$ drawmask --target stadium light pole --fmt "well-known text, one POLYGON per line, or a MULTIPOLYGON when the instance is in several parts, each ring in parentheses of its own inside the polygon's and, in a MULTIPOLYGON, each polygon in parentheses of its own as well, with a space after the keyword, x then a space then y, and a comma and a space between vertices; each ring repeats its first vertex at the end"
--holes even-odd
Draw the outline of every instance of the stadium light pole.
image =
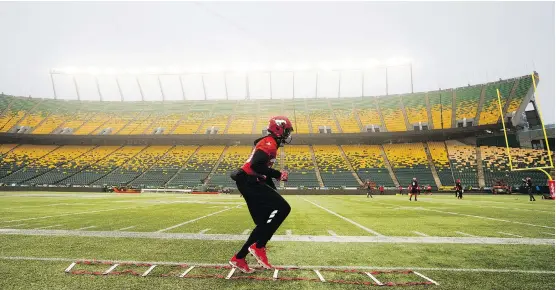
POLYGON ((77 95, 78 100, 82 100, 81 99, 78 86, 75 76, 74 74, 73 79, 73 80, 75 88, 77 95))
POLYGON ((319 77, 319 73, 317 70, 316 74, 316 78, 315 93, 315 98, 318 98, 318 83, 319 77))
POLYGON ((55 84, 53 76, 53 74, 52 70, 50 70, 50 74, 52 85, 54 97, 55 101, 57 99, 57 95, 56 91, 55 84))
POLYGON ((142 102, 143 101, 145 101, 144 95, 139 79, 139 78, 137 75, 136 80, 140 93, 142 102))
POLYGON ((204 79, 204 75, 201 75, 202 84, 203 88, 204 96, 204 100, 207 100, 207 97, 205 84, 204 79))
POLYGON ((162 101, 164 102, 166 100, 162 84, 160 77, 160 75, 157 76, 158 80, 159 86, 162 96, 162 101))
POLYGON ((183 84, 182 75, 179 75, 180 86, 182 91, 182 98, 185 102, 186 98, 185 92, 183 84))
POLYGON ((226 96, 226 100, 229 100, 228 90, 227 83, 227 75, 228 74, 224 73, 224 80, 225 90, 226 96))
POLYGON ((124 100, 123 92, 122 91, 118 77, 116 76, 115 78, 117 86, 119 91, 120 97, 121 102, 125 101, 124 100))
POLYGON ((102 95, 99 83, 98 78, 99 77, 95 76, 95 80, 97 88, 98 94, 99 94, 99 98, 102 103, 103 100, 103 95, 102 95))

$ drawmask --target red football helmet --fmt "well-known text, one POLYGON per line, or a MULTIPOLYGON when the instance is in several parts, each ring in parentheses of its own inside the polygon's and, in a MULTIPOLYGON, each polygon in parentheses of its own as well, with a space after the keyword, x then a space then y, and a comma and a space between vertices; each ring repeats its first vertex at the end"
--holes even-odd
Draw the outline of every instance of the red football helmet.
POLYGON ((282 139, 284 143, 285 141, 290 135, 294 130, 292 124, 288 118, 284 116, 275 116, 270 119, 269 122, 267 129, 271 134, 277 138, 282 139))
POLYGON ((456 182, 459 183, 460 183, 460 179, 457 179, 456 182))

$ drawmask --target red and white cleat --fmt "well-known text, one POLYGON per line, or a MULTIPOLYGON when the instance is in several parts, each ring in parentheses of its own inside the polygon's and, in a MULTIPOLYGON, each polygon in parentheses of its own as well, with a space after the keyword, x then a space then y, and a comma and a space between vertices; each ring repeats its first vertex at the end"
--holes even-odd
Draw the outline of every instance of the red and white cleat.
POLYGON ((229 263, 232 267, 237 268, 241 271, 245 273, 250 273, 254 272, 254 269, 251 269, 248 265, 245 259, 246 258, 240 259, 236 258, 235 254, 230 261, 229 262, 229 263))
POLYGON ((270 269, 274 268, 268 261, 268 259, 266 253, 266 249, 265 247, 259 248, 256 247, 256 243, 254 243, 254 244, 250 246, 248 250, 265 269, 270 269))

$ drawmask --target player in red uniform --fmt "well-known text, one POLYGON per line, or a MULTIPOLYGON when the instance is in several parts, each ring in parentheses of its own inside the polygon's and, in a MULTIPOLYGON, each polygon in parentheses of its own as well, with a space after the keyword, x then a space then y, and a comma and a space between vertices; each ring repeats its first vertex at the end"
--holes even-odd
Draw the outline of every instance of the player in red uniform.
POLYGON ((367 179, 364 184, 363 186, 365 190, 366 188, 367 194, 367 198, 371 197, 372 198, 373 198, 372 193, 372 185, 369 179, 367 179))
POLYGON ((238 188, 246 202, 251 216, 256 225, 243 247, 232 258, 228 263, 246 273, 255 271, 249 267, 245 259, 248 252, 252 254, 261 265, 267 269, 273 268, 266 255, 266 245, 291 211, 291 207, 287 202, 277 191, 272 178, 282 181, 288 181, 288 172, 276 170, 272 168, 276 158, 278 148, 291 142, 290 134, 294 131, 292 124, 288 118, 283 116, 277 116, 270 119, 268 127, 268 135, 258 139, 254 142, 255 146, 251 154, 243 166, 231 174, 231 178, 235 181, 238 188))
POLYGON ((384 193, 384 186, 382 185, 381 184, 379 188, 380 192, 380 195, 383 195, 384 193))

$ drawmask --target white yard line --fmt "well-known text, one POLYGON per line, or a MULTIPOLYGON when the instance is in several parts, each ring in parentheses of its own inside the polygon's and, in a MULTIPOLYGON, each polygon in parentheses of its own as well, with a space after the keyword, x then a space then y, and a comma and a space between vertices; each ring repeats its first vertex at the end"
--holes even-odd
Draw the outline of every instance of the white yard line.
POLYGON ((0 221, 3 223, 8 223, 22 221, 34 220, 41 219, 45 219, 54 217, 58 217, 76 215, 104 212, 108 211, 121 210, 136 208, 139 208, 137 207, 126 207, 124 208, 118 208, 102 210, 90 211, 81 212, 73 213, 69 213, 57 215, 44 216, 40 217, 27 218, 14 220, 6 221, 0 221))
POLYGON ((350 219, 336 213, 313 202, 308 200, 304 198, 301 198, 304 200, 330 213, 331 214, 336 216, 360 228, 364 230, 377 236, 385 236, 381 234, 358 223, 350 219))
POLYGON ((44 226, 45 227, 34 228, 37 229, 46 229, 56 227, 62 226, 59 224, 58 225, 44 226))
POLYGON ((466 236, 471 237, 477 237, 477 236, 462 232, 458 231, 455 231, 455 233, 466 236))
POLYGON ((510 233, 502 232, 498 232, 498 233, 510 236, 514 236, 516 237, 523 238, 523 236, 518 235, 510 233))
POLYGON ((556 235, 553 233, 543 232, 543 234, 546 234, 554 236, 556 235))
MULTIPOLYGON (((506 238, 484 237, 424 237, 376 236, 331 236, 327 235, 323 236, 303 235, 274 235, 273 241, 289 242, 293 241, 298 242, 318 242, 341 243, 387 243, 410 244, 492 244, 496 245, 509 244, 544 245, 555 245, 555 238, 506 238)), ((134 238, 163 239, 186 240, 209 240, 232 241, 245 241, 245 235, 222 234, 175 233, 151 232, 102 231, 53 230, 19 229, 0 229, 0 235, 22 235, 45 236, 70 236, 93 237, 134 238)))
MULTIPOLYGON (((325 269, 348 270, 406 270, 410 269, 413 271, 442 271, 465 272, 479 272, 502 273, 515 273, 538 274, 547 274, 554 275, 555 271, 539 270, 502 269, 482 268, 444 268, 422 267, 414 267, 410 266, 398 267, 370 266, 347 266, 305 265, 275 265, 275 267, 284 268, 289 268, 296 267, 302 269, 325 269)), ((138 264, 138 263, 156 265, 181 265, 185 264, 190 265, 195 265, 190 267, 199 266, 229 266, 229 264, 213 264, 177 261, 124 261, 102 260, 94 260, 103 263, 115 263, 119 264, 123 263, 138 264)), ((13 260, 36 261, 72 262, 81 261, 83 259, 73 258, 47 257, 14 256, 0 256, 0 260, 13 260)))
POLYGON ((116 230, 119 231, 123 231, 137 227, 135 226, 128 226, 130 227, 126 227, 116 230))
POLYGON ((199 232, 199 234, 204 234, 211 229, 209 228, 205 229, 204 229, 199 232))
POLYGON ((330 230, 326 231, 332 236, 338 236, 334 231, 330 230))
POLYGON ((428 235, 420 232, 414 231, 412 232, 420 236, 426 237, 430 236, 428 235))
MULTIPOLYGON (((232 209, 234 208, 227 208, 204 216, 199 217, 195 219, 191 220, 166 228, 156 231, 159 232, 164 232, 172 229, 177 228, 190 223, 197 221, 201 219, 215 215, 232 209)), ((237 207, 233 207, 236 208, 240 207, 239 206, 237 207)))
POLYGON ((76 230, 78 231, 92 228, 96 228, 96 226, 87 226, 89 227, 85 227, 77 229, 76 230))
POLYGON ((246 230, 242 232, 242 235, 248 235, 250 233, 250 229, 246 229, 246 230))

